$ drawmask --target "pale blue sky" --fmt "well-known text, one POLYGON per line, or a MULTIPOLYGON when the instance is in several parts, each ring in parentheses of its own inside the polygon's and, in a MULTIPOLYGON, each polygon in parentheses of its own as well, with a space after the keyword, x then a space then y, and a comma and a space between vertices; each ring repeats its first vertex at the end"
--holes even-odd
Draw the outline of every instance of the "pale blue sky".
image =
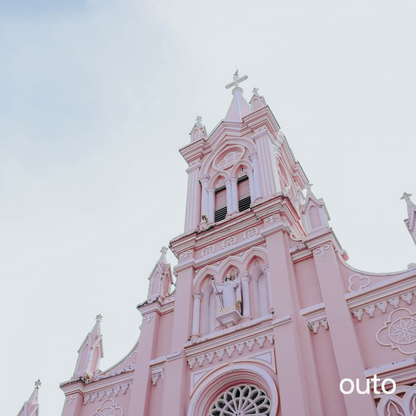
POLYGON ((0 275, 4 283, 0 295, 0 311, 3 341, 0 351, 6 377, 0 381, 0 390, 8 400, 3 414, 15 414, 30 394, 35 379, 44 380, 40 395, 43 416, 60 414, 64 398, 57 385, 71 377, 76 360, 76 350, 94 323, 95 314, 102 313, 105 350, 103 370, 125 355, 137 337, 140 317, 134 306, 145 299, 148 275, 159 256, 160 247, 182 232, 185 212, 186 166, 177 149, 186 144, 196 116, 201 115, 209 132, 226 113, 232 96, 224 87, 231 80, 236 66, 250 78, 242 85, 249 100, 253 86, 260 88, 314 187, 315 195, 324 198, 338 239, 350 255, 351 266, 377 272, 400 270, 416 260, 416 250, 403 224, 406 212, 402 191, 416 194, 414 159, 416 145, 413 121, 416 108, 416 7, 413 2, 363 1, 246 1, 98 0, 83 2, 0 2, 0 275))

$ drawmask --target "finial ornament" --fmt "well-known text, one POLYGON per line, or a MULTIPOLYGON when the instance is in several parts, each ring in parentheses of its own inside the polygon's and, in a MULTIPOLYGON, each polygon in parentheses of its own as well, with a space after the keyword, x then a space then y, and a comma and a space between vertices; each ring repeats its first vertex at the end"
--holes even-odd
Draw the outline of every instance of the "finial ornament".
POLYGON ((235 88, 239 88, 239 83, 240 83, 248 79, 248 77, 249 76, 245 75, 240 78, 239 79, 238 69, 233 76, 233 82, 226 85, 225 88, 228 89, 233 87, 235 88))
POLYGON ((41 387, 41 382, 39 378, 34 384, 35 384, 35 388, 38 389, 41 387))
POLYGON ((312 183, 307 183, 305 186, 306 189, 309 190, 310 190, 313 185, 312 183))
POLYGON ((199 126, 202 126, 202 118, 201 116, 197 116, 196 120, 196 124, 199 126))
POLYGON ((169 249, 165 246, 164 245, 160 251, 162 254, 166 254, 168 250, 169 249))
POLYGON ((254 95, 259 96, 260 96, 258 92, 259 88, 253 88, 253 91, 252 91, 254 95))
POLYGON ((407 202, 410 201, 410 196, 411 198, 412 194, 407 194, 409 193, 404 192, 402 197, 399 199, 403 199, 407 202))
POLYGON ((99 323, 102 321, 103 316, 100 314, 99 313, 96 317, 96 322, 99 323))

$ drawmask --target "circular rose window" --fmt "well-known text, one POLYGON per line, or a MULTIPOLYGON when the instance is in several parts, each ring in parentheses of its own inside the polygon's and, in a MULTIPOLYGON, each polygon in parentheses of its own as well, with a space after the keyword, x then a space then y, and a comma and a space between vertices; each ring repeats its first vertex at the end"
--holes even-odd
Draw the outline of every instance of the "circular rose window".
POLYGON ((220 395, 213 404, 208 416, 235 416, 258 415, 270 415, 271 402, 265 391, 260 389, 253 385, 241 385, 232 387, 220 395))

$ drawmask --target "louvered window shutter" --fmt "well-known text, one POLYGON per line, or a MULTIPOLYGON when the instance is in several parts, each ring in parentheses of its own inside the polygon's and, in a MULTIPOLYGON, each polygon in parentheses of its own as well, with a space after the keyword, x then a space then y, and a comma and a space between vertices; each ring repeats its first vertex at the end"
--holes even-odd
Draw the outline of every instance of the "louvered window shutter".
POLYGON ((250 208, 251 200, 249 183, 249 179, 245 176, 238 181, 238 202, 239 212, 245 211, 245 210, 250 208))
POLYGON ((226 219, 225 218, 227 214, 227 196, 226 189, 224 188, 215 192, 215 222, 222 221, 220 220, 226 219))

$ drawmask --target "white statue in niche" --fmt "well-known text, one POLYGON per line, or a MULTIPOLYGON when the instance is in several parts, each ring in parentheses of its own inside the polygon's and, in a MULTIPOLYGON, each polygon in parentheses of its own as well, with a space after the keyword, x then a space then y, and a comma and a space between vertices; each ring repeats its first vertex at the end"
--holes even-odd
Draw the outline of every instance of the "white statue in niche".
POLYGON ((226 276, 223 285, 217 286, 214 281, 214 291, 218 294, 220 303, 220 309, 216 316, 217 321, 222 325, 228 327, 236 324, 241 318, 241 309, 242 301, 240 279, 233 273, 231 273, 226 276))

